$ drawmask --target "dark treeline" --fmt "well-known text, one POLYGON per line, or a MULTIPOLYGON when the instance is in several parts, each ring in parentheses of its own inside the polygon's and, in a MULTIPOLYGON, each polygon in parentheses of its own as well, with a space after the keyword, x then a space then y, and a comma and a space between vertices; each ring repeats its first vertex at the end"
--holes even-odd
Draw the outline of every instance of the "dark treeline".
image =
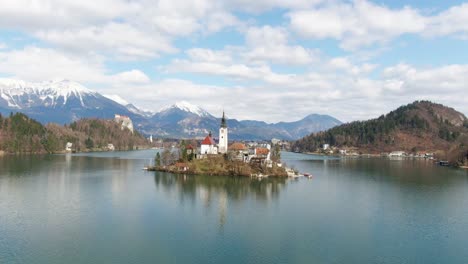
POLYGON ((113 144, 116 150, 130 150, 140 146, 146 146, 147 142, 145 138, 137 132, 133 134, 127 129, 122 130, 120 125, 112 120, 84 119, 74 122, 69 125, 62 126, 52 123, 45 126, 21 113, 16 113, 6 117, 0 116, 0 150, 9 153, 51 153, 64 151, 68 141, 73 144, 72 151, 81 151, 102 150, 107 148, 108 144, 113 144))

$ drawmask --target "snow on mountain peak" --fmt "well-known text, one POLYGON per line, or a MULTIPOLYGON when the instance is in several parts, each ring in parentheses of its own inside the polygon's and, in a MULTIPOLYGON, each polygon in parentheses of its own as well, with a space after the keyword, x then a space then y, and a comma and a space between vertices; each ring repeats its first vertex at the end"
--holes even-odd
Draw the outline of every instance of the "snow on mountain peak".
POLYGON ((192 104, 186 101, 180 101, 178 102, 177 102, 173 105, 162 109, 161 112, 164 111, 171 109, 178 109, 187 112, 195 114, 202 117, 211 115, 206 111, 198 106, 192 104))
POLYGON ((123 106, 126 106, 130 104, 130 103, 118 95, 114 94, 110 95, 112 94, 104 94, 103 96, 114 101, 123 106))
POLYGON ((64 106, 67 103, 68 99, 72 96, 79 98, 81 105, 85 106, 83 98, 86 95, 95 96, 97 93, 76 82, 64 79, 59 79, 41 82, 28 82, 20 80, 0 78, 0 96, 9 103, 7 104, 12 107, 21 108, 21 103, 20 105, 21 98, 35 96, 48 105, 56 105, 59 98, 62 97, 64 106))

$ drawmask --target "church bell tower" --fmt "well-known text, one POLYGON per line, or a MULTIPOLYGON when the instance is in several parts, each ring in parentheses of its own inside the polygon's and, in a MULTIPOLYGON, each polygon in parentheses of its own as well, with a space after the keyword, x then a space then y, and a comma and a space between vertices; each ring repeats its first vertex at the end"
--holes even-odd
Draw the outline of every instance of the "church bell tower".
POLYGON ((223 115, 221 120, 221 124, 219 132, 219 144, 218 149, 219 153, 223 154, 227 153, 228 149, 228 130, 224 111, 223 110, 223 115))

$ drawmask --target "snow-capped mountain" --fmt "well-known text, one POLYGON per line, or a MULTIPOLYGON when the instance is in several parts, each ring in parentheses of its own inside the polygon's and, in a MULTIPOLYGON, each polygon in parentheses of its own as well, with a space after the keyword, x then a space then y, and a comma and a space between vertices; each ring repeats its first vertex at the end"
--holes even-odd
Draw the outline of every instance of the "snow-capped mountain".
POLYGON ((131 115, 138 119, 140 115, 135 115, 125 107, 112 100, 107 98, 96 92, 91 90, 76 82, 68 80, 56 80, 36 83, 10 79, 0 79, 0 113, 5 114, 12 112, 22 112, 43 123, 54 122, 62 124, 71 122, 78 119, 94 117, 99 118, 113 118, 115 113, 126 115, 131 115))
POLYGON ((130 103, 129 102, 118 95, 110 95, 106 94, 105 97, 114 101, 120 104, 125 107, 131 112, 135 114, 140 115, 146 117, 151 117, 154 113, 148 110, 143 110, 130 103))
POLYGON ((169 106, 164 108, 159 111, 159 113, 169 112, 169 111, 173 110, 177 110, 185 112, 194 114, 201 117, 208 117, 212 116, 210 113, 203 109, 186 101, 181 101, 169 106))
POLYGON ((56 80, 37 83, 33 83, 9 79, 0 79, 0 100, 3 100, 9 107, 19 109, 27 108, 39 105, 49 106, 54 107, 60 105, 66 105, 70 98, 77 99, 82 107, 86 107, 84 101, 84 97, 96 97, 97 93, 90 90, 78 83, 67 80, 56 80))
POLYGON ((150 119, 150 125, 145 132, 151 134, 158 136, 177 137, 196 137, 206 135, 212 127, 212 124, 216 123, 217 119, 204 109, 184 101, 182 101, 168 107, 165 107, 153 115, 150 119))
MULTIPOLYGON (((191 104, 187 102, 179 102, 169 107, 166 107, 152 116, 149 123, 151 125, 145 128, 145 133, 152 134, 156 136, 182 138, 199 137, 203 137, 211 131, 216 135, 220 125, 221 120, 200 107, 191 104)), ((338 120, 328 115, 318 115, 314 114, 295 122, 282 122, 274 124, 270 124, 260 121, 255 121, 251 120, 245 121, 239 121, 235 119, 228 119, 227 122, 231 139, 253 140, 277 138, 290 140, 300 138, 310 134, 310 133, 325 130, 342 123, 338 120)))
MULTIPOLYGON (((139 109, 125 99, 115 95, 108 95, 104 96, 99 93, 85 87, 79 83, 67 80, 57 80, 35 83, 9 79, 0 79, 0 113, 7 115, 11 112, 22 112, 43 123, 53 122, 63 124, 69 123, 82 118, 95 118, 112 119, 117 114, 129 116, 132 120, 137 130, 145 134, 156 137, 185 138, 202 137, 212 131, 216 137, 220 124, 220 117, 222 113, 217 113, 217 118, 200 107, 185 101, 178 102, 155 113, 139 109)), ((240 121, 229 118, 227 122, 231 140, 239 139, 252 140, 277 138, 290 140, 300 138, 313 132, 324 130, 342 123, 332 117, 324 115, 311 115, 303 119, 295 122, 282 122, 275 124, 270 124, 260 121, 240 121)))

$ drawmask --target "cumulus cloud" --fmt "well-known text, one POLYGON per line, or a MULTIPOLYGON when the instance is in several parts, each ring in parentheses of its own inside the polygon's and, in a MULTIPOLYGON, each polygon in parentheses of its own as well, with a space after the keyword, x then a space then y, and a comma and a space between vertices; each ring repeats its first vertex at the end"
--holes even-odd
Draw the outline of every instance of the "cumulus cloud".
POLYGON ((357 65, 351 62, 349 58, 343 57, 334 57, 336 58, 332 58, 326 63, 329 68, 332 69, 344 71, 351 74, 356 75, 368 74, 372 72, 378 66, 375 64, 368 63, 364 63, 361 65, 357 65))
POLYGON ((324 2, 323 0, 258 0, 254 1, 248 0, 227 0, 223 1, 227 8, 233 10, 237 10, 255 13, 265 12, 276 8, 291 9, 295 9, 308 8, 324 2))
POLYGON ((240 81, 251 80, 262 80, 270 83, 281 84, 288 83, 294 75, 278 74, 272 71, 269 66, 265 65, 255 66, 251 66, 243 64, 225 64, 213 62, 201 61, 195 61, 175 59, 171 64, 166 67, 166 70, 171 73, 180 72, 186 72, 221 76, 240 81))
POLYGON ((173 43, 175 38, 197 33, 210 34, 221 30, 226 27, 238 26, 242 24, 230 11, 225 9, 223 4, 208 0, 194 0, 190 1, 178 0, 161 0, 157 1, 141 0, 134 1, 116 0, 90 1, 86 0, 77 2, 69 0, 40 0, 36 1, 20 0, 7 0, 2 2, 2 7, 0 11, 0 27, 19 30, 32 35, 47 43, 66 51, 73 52, 87 53, 92 52, 102 54, 111 58, 129 59, 152 58, 157 57, 162 53, 172 53, 177 51, 173 43))
POLYGON ((83 82, 88 81, 92 82, 98 80, 102 77, 100 73, 104 72, 105 70, 102 64, 96 61, 84 60, 79 57, 67 56, 55 50, 30 46, 23 49, 4 52, 0 52, 0 72, 14 76, 14 77, 30 81, 41 81, 58 78, 65 78, 83 82))
POLYGON ((128 84, 143 83, 148 83, 150 80, 146 74, 139 70, 135 69, 114 74, 108 74, 103 62, 97 58, 93 60, 59 52, 53 49, 43 48, 29 46, 23 49, 0 52, 0 72, 14 78, 30 81, 41 81, 55 79, 69 79, 80 82, 87 83, 98 83, 110 85, 118 83, 128 84))
POLYGON ((411 94, 430 93, 436 93, 441 92, 446 93, 450 93, 455 95, 459 92, 463 93, 468 84, 468 65, 447 65, 435 68, 417 69, 414 67, 407 64, 398 64, 398 65, 386 68, 383 72, 383 79, 388 80, 397 81, 401 83, 401 89, 405 91, 405 93, 411 94))
POLYGON ((104 0, 100 1, 44 0, 4 0, 0 9, 0 27, 23 33, 30 42, 24 46, 15 46, 15 41, 7 40, 8 46, 0 44, 0 74, 31 81, 40 81, 56 78, 72 79, 87 84, 98 84, 98 91, 107 94, 118 94, 135 104, 154 110, 180 100, 186 100, 204 107, 215 114, 225 108, 232 117, 243 119, 259 119, 274 122, 282 120, 291 121, 314 112, 331 114, 345 121, 370 118, 417 99, 427 99, 453 106, 466 113, 468 103, 462 95, 466 93, 468 66, 447 62, 430 67, 415 66, 410 63, 400 63, 390 66, 378 61, 378 54, 361 60, 357 59, 363 48, 373 51, 406 34, 435 38, 449 36, 461 39, 468 39, 468 4, 453 6, 445 10, 425 11, 409 6, 394 8, 366 0, 342 1, 302 0, 220 0, 104 0), (335 42, 342 50, 327 55, 328 48, 317 49, 314 40, 330 39, 334 49, 335 42), (214 34, 218 32, 245 37, 233 45, 228 38, 220 39, 214 34), (194 80, 213 78, 230 80, 212 85, 201 84, 194 80), (147 76, 154 69, 162 69, 156 81, 147 76), (280 14, 274 24, 261 14, 280 14), (111 71, 114 62, 123 70, 119 72, 111 71), (168 77, 166 73, 175 74, 179 79, 168 77), (290 111, 284 111, 285 104, 290 111))
POLYGON ((308 38, 318 39, 333 38, 341 41, 341 47, 350 50, 354 50, 362 46, 368 46, 377 43, 383 43, 397 36, 408 33, 417 33, 421 32, 426 28, 427 20, 418 10, 409 7, 405 7, 401 9, 392 9, 363 0, 357 0, 351 3, 333 3, 313 9, 293 11, 288 14, 290 21, 290 27, 301 36, 308 38))
POLYGON ((94 26, 71 30, 57 30, 39 31, 36 36, 48 42, 71 51, 78 52, 98 52, 107 54, 122 59, 136 59, 141 58, 156 57, 159 52, 163 52, 168 53, 177 51, 170 43, 169 39, 156 33, 152 34, 140 30, 127 24, 117 23, 111 23, 98 27, 94 26))
POLYGON ((64 29, 75 28, 92 24, 99 24, 123 16, 134 9, 135 5, 123 0, 80 1, 66 0, 39 0, 35 1, 25 0, 3 0, 0 9, 0 26, 6 28, 20 29, 31 32, 41 29, 55 29, 60 28, 64 29))
POLYGON ((142 84, 151 82, 150 81, 150 79, 146 74, 139 70, 135 69, 128 71, 119 73, 111 77, 115 78, 115 82, 128 83, 133 83, 138 84, 142 83, 142 84))
POLYGON ((394 9, 365 0, 355 0, 351 2, 333 2, 308 9, 293 10, 287 14, 290 28, 300 36, 310 39, 335 39, 340 41, 342 49, 354 51, 362 47, 385 43, 404 34, 412 34, 433 37, 437 37, 449 35, 466 39, 468 35, 468 4, 464 3, 460 5, 451 7, 438 13, 424 14, 421 10, 407 6, 394 9))
POLYGON ((269 61, 274 63, 290 65, 298 64, 299 65, 311 63, 315 58, 317 56, 314 51, 305 48, 299 45, 288 45, 288 32, 283 28, 267 26, 261 27, 252 27, 248 29, 245 35, 248 50, 245 55, 248 60, 253 61, 269 61))
POLYGON ((225 50, 215 50, 200 48, 193 48, 186 51, 186 52, 189 57, 190 58, 195 61, 209 62, 218 63, 229 63, 233 60, 231 55, 229 51, 225 50))
POLYGON ((430 36, 436 36, 453 35, 460 34, 457 36, 464 38, 468 38, 468 3, 463 3, 463 4, 449 8, 448 10, 442 12, 431 19, 428 29, 425 33, 425 35, 430 36))

